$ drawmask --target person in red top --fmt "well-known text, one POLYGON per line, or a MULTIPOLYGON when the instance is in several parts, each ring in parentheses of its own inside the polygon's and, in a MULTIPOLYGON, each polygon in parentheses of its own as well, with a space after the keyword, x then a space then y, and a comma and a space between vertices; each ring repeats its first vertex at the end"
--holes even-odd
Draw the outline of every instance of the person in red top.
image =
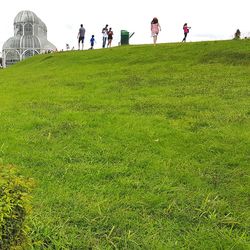
POLYGON ((109 28, 108 33, 107 31, 108 39, 108 45, 106 46, 111 47, 111 45, 113 38, 113 33, 112 28, 109 28))
POLYGON ((183 26, 184 33, 184 37, 182 41, 182 42, 186 42, 186 38, 188 33, 189 33, 189 29, 191 29, 191 27, 188 27, 186 22, 183 26))

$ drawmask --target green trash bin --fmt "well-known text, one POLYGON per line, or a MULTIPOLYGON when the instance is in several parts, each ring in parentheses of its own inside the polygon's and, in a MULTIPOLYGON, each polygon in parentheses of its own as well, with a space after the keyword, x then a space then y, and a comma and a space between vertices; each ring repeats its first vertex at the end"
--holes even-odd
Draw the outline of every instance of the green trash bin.
POLYGON ((121 45, 128 45, 129 43, 129 32, 125 30, 121 30, 121 45))

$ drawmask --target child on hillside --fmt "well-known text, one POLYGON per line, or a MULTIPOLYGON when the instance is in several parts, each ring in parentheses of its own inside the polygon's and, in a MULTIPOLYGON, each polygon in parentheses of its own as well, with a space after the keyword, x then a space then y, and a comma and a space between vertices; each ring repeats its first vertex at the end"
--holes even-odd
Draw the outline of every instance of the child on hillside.
POLYGON ((90 49, 93 49, 94 45, 95 41, 96 42, 93 34, 90 40, 90 45, 91 45, 90 49))
POLYGON ((154 17, 152 21, 151 22, 151 34, 153 38, 154 47, 155 46, 156 46, 157 39, 159 32, 160 30, 161 32, 161 27, 158 21, 158 18, 154 17))
POLYGON ((234 34, 234 39, 237 39, 235 40, 240 39, 241 33, 239 29, 237 29, 235 35, 234 34))
POLYGON ((112 29, 113 28, 109 28, 109 30, 107 34, 108 34, 108 46, 110 49, 111 45, 113 38, 113 34, 114 36, 112 29))
POLYGON ((183 40, 182 41, 182 42, 186 42, 186 38, 188 33, 189 33, 189 29, 191 29, 191 27, 188 27, 186 22, 183 26, 184 36, 183 40))

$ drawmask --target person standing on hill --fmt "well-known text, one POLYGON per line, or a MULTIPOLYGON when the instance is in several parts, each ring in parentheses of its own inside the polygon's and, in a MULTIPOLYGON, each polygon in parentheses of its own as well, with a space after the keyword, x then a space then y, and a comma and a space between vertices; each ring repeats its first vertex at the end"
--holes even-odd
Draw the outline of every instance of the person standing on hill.
POLYGON ((103 41, 102 48, 105 48, 106 46, 106 45, 108 38, 108 24, 106 24, 106 25, 102 30, 103 37, 103 41))
POLYGON ((90 49, 93 49, 95 41, 95 39, 94 35, 92 35, 90 41, 91 46, 90 49))
POLYGON ((236 39, 240 39, 241 33, 239 29, 237 29, 235 33, 234 38, 234 39, 238 40, 236 39))
POLYGON ((82 43, 82 49, 83 51, 84 43, 85 31, 85 27, 84 29, 83 24, 81 24, 80 27, 77 38, 78 38, 78 50, 80 50, 80 43, 82 43))
POLYGON ((160 30, 161 32, 161 27, 159 23, 157 18, 155 16, 151 22, 151 34, 153 38, 153 42, 155 47, 156 45, 157 39, 159 32, 160 30))
POLYGON ((183 26, 184 36, 183 40, 182 41, 182 42, 186 42, 186 38, 188 33, 189 33, 189 29, 191 29, 191 27, 188 27, 186 22, 183 26))
POLYGON ((108 34, 108 47, 111 47, 111 45, 113 38, 113 33, 112 28, 109 28, 109 30, 107 34, 108 34))

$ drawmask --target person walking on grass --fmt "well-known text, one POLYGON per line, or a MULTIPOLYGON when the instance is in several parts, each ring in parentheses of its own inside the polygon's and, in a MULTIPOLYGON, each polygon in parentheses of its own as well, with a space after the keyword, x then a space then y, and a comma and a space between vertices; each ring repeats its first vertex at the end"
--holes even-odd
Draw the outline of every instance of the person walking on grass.
POLYGON ((191 29, 191 27, 188 27, 186 22, 183 26, 184 36, 183 40, 182 41, 182 42, 186 42, 186 38, 188 33, 189 33, 189 29, 191 29))
POLYGON ((85 30, 85 27, 84 29, 83 24, 81 24, 80 27, 77 38, 78 38, 78 50, 80 50, 80 43, 82 43, 82 49, 81 47, 82 51, 84 46, 85 30))
POLYGON ((239 29, 237 29, 234 36, 234 39, 238 40, 239 38, 240 40, 241 34, 241 33, 239 29))
POLYGON ((152 21, 151 22, 151 34, 153 38, 154 47, 155 46, 156 46, 157 39, 159 32, 160 30, 161 32, 161 27, 158 21, 158 18, 154 17, 152 21))
POLYGON ((109 30, 107 34, 108 34, 108 46, 110 49, 111 45, 113 38, 113 33, 112 28, 109 28, 109 30))
POLYGON ((102 48, 105 48, 106 46, 106 45, 108 38, 108 24, 106 24, 106 25, 102 30, 103 37, 103 41, 102 48))
POLYGON ((90 41, 91 46, 90 49, 93 49, 95 41, 94 35, 92 35, 90 41))

